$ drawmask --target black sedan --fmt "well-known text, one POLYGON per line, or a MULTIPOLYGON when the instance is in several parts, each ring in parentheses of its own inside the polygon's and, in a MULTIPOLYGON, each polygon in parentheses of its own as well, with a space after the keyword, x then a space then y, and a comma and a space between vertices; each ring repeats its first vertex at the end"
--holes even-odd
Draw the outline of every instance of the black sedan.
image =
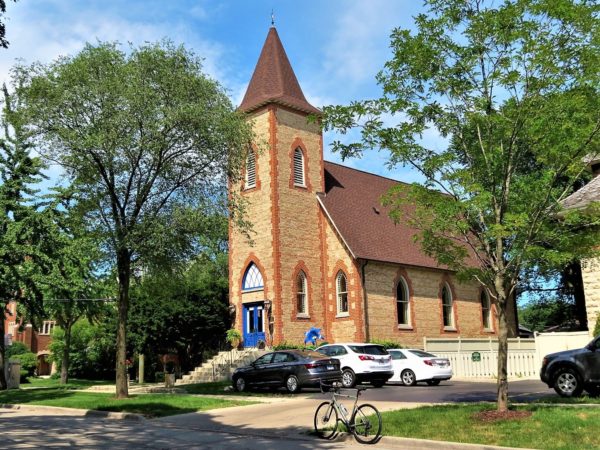
POLYGON ((298 392, 302 387, 319 386, 320 381, 329 383, 341 380, 340 364, 338 360, 327 357, 317 352, 306 350, 284 350, 265 354, 248 366, 236 369, 232 376, 232 383, 235 390, 241 392, 252 386, 259 387, 269 387, 273 388, 284 387, 291 393, 298 392))

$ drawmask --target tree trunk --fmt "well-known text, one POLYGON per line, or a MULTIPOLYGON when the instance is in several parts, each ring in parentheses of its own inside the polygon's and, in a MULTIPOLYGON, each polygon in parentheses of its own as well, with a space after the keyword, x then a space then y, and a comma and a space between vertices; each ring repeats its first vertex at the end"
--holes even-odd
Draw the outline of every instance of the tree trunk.
POLYGON ((7 390, 7 383, 4 370, 5 364, 5 354, 6 350, 5 345, 5 338, 4 340, 5 332, 4 326, 5 322, 5 317, 7 309, 6 304, 3 302, 1 307, 3 312, 3 314, 0 320, 0 390, 7 390))
POLYGON ((127 351, 126 332, 127 320, 129 304, 129 288, 131 268, 131 259, 128 250, 120 250, 117 256, 117 262, 119 289, 118 306, 117 340, 116 341, 116 398, 121 399, 128 398, 127 368, 126 361, 126 349, 127 351))
POLYGON ((65 344, 63 350, 61 365, 61 375, 60 384, 68 384, 68 371, 70 363, 70 352, 71 338, 72 324, 69 322, 65 327, 65 344))
POLYGON ((507 368, 508 358, 508 341, 509 327, 507 314, 509 311, 509 302, 514 300, 508 295, 511 291, 510 287, 506 287, 508 283, 503 274, 499 273, 495 276, 494 286, 497 295, 498 315, 498 353, 497 406, 497 410, 503 412, 508 410, 508 372, 507 368))

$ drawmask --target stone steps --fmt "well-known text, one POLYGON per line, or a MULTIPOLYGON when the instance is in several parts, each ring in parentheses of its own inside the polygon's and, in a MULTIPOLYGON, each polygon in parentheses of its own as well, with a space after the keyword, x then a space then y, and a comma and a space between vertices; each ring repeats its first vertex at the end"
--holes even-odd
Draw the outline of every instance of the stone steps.
POLYGON ((247 366, 267 350, 249 349, 240 351, 236 350, 225 352, 220 352, 204 364, 185 375, 174 384, 178 385, 223 381, 230 381, 232 373, 239 367, 247 366))

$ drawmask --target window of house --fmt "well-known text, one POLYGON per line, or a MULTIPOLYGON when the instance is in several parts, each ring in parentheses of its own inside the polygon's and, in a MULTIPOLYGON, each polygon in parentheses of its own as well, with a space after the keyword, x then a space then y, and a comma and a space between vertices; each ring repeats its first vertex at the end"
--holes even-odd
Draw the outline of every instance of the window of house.
POLYGON ((40 334, 45 335, 50 335, 55 325, 55 321, 44 321, 41 329, 40 334))
POLYGON ((248 154, 246 162, 245 181, 245 189, 250 189, 256 187, 256 159, 255 161, 256 156, 254 151, 250 150, 248 154))
POLYGON ((308 315, 307 300, 307 280, 306 275, 301 270, 297 278, 296 282, 297 290, 297 315, 308 315))
POLYGON ((442 298, 443 320, 443 324, 445 328, 454 328, 453 302, 452 294, 448 286, 445 284, 442 289, 442 298))
POLYGON ((337 297, 337 303, 338 315, 347 315, 349 311, 348 305, 348 301, 347 282, 346 277, 344 273, 340 271, 336 277, 337 297))
POLYGON ((488 330, 492 328, 490 319, 491 315, 491 306, 490 299, 488 293, 484 290, 482 290, 480 299, 481 303, 482 313, 482 320, 483 328, 488 330))
POLYGON ((247 269, 244 276, 242 286, 242 290, 246 291, 250 290, 254 290, 263 289, 264 283, 262 275, 260 271, 257 266, 252 262, 247 269))
POLYGON ((16 326, 16 322, 14 321, 12 321, 8 323, 8 328, 7 333, 11 335, 13 337, 15 336, 16 326))
POLYGON ((297 148, 294 152, 294 185, 297 186, 305 187, 305 173, 304 160, 304 156, 301 149, 297 148))
POLYGON ((407 286, 405 280, 401 278, 398 283, 396 291, 397 311, 397 321, 398 325, 407 327, 410 326, 410 313, 409 296, 407 286))

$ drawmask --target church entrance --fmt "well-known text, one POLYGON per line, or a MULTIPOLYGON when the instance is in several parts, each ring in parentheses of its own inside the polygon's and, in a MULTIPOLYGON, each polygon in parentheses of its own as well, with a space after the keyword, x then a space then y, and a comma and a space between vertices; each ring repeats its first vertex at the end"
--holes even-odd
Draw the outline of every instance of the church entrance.
POLYGON ((264 302, 256 302, 258 303, 246 304, 243 305, 243 339, 244 347, 256 347, 260 340, 265 341, 264 307, 264 302))

